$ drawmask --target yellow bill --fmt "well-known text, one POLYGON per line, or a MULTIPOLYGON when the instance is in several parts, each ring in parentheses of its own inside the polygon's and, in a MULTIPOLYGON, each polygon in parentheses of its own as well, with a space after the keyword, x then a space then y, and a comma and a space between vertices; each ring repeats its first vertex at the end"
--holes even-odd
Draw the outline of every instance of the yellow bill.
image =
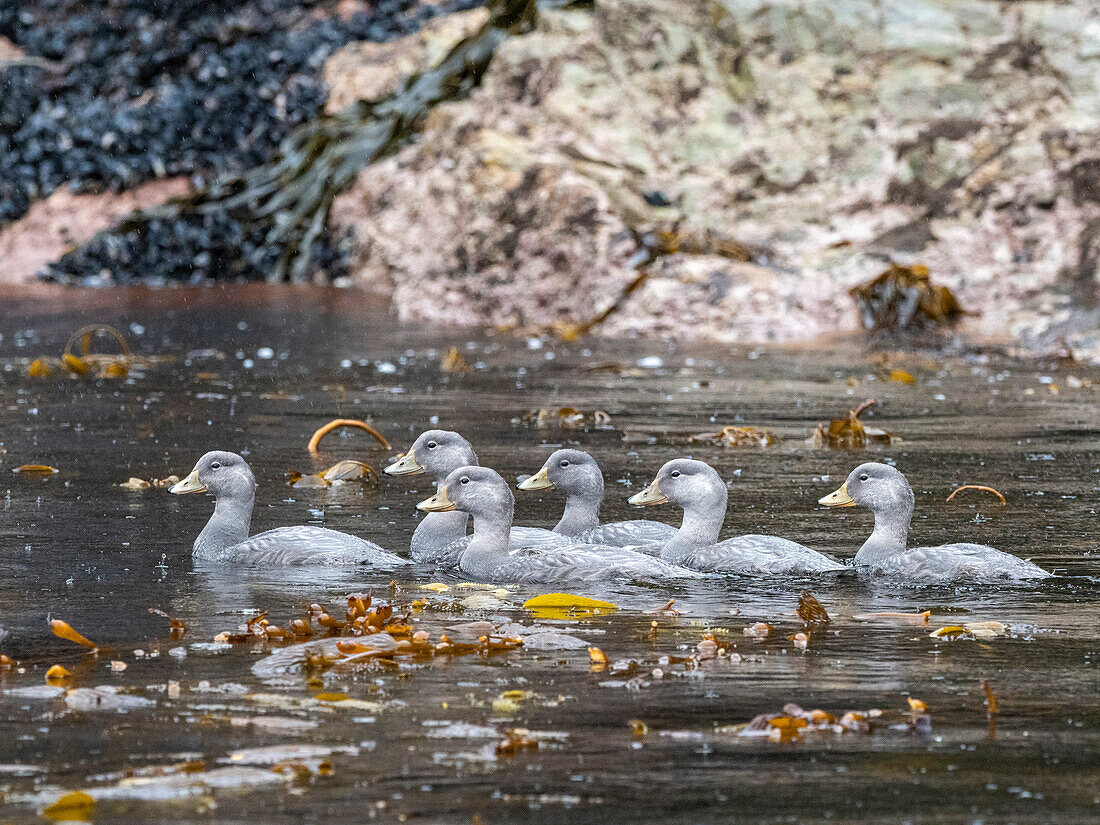
POLYGON ((548 470, 544 467, 535 474, 526 479, 518 485, 518 489, 526 491, 531 491, 552 490, 556 486, 548 479, 548 470))
POLYGON ((447 496, 446 484, 439 487, 435 495, 417 504, 417 509, 426 512, 445 512, 455 510, 456 506, 447 496))
POLYGON ((183 494, 205 492, 208 488, 198 479, 198 470, 193 470, 189 475, 168 489, 168 492, 174 494, 183 494))
POLYGON ((662 504, 668 502, 668 498, 660 491, 658 482, 655 478, 653 482, 640 492, 629 498, 627 503, 640 506, 649 506, 662 504))
POLYGON ((848 492, 846 481, 839 489, 819 499, 819 504, 829 507, 848 507, 855 506, 856 502, 851 497, 848 492))
POLYGON ((419 474, 425 472, 424 468, 415 461, 415 451, 411 449, 408 452, 392 464, 384 468, 383 473, 393 476, 419 474))

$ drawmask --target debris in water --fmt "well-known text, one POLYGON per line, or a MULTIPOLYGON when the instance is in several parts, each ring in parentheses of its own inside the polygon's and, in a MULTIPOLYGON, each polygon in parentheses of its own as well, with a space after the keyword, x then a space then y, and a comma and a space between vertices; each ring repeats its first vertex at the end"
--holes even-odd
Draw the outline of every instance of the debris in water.
POLYGON ((908 385, 916 385, 916 380, 912 374, 906 371, 899 369, 893 369, 888 372, 888 377, 891 382, 907 384, 908 385))
POLYGON ((528 599, 523 605, 525 609, 530 610, 536 616, 542 618, 569 618, 591 614, 599 614, 617 611, 618 607, 613 603, 566 593, 549 593, 528 599))
POLYGON ((49 622, 51 630, 58 637, 89 648, 95 651, 100 649, 98 645, 88 639, 74 629, 67 623, 62 620, 52 618, 49 622))
POLYGON ((308 449, 311 454, 317 453, 321 441, 326 435, 334 430, 344 428, 354 428, 364 430, 374 437, 384 449, 390 449, 391 446, 384 436, 368 423, 355 419, 335 419, 321 427, 312 435, 308 443, 308 449))
POLYGON ((799 598, 797 613, 809 629, 820 629, 829 624, 831 620, 823 605, 808 591, 804 591, 799 598))
POLYGON ((473 368, 462 355, 457 348, 451 347, 444 356, 441 362, 441 370, 446 373, 467 374, 472 373, 473 368))
POLYGON ((1006 635, 1008 630, 1005 624, 995 621, 984 621, 959 625, 941 627, 929 634, 930 638, 943 639, 951 641, 962 639, 988 639, 1006 635))
POLYGON ((135 477, 130 477, 127 481, 120 484, 119 486, 125 489, 136 490, 142 490, 151 488, 151 483, 142 479, 135 477))
POLYGON ((581 411, 571 407, 560 408, 539 408, 530 410, 518 418, 511 419, 514 425, 532 426, 542 429, 555 425, 565 429, 611 429, 611 415, 601 410, 590 411, 581 411))
POLYGON ((766 622, 757 622, 752 625, 748 626, 743 629, 743 635, 751 637, 758 640, 762 640, 768 637, 774 628, 766 622))
POLYGON ((48 465, 30 464, 26 464, 18 467, 13 470, 14 473, 45 476, 55 474, 60 471, 56 468, 48 465))
POLYGON ((42 816, 57 822, 92 822, 96 806, 96 799, 84 792, 76 791, 64 795, 41 811, 42 816))
POLYGON ((767 430, 749 426, 725 426, 720 431, 695 434, 690 437, 690 442, 716 442, 728 447, 735 447, 750 446, 764 448, 777 444, 779 439, 776 434, 767 430))
POLYGON ((176 639, 180 638, 186 634, 188 630, 187 626, 183 621, 173 618, 163 610, 156 608, 148 608, 149 613, 161 616, 169 621, 170 633, 172 638, 176 639))
POLYGON ((967 490, 979 490, 989 492, 995 495, 1000 501, 1001 505, 1006 505, 1007 501, 1004 495, 994 488, 986 485, 966 484, 958 487, 945 499, 950 502, 960 491, 967 490))
POLYGON ((983 691, 985 695, 985 701, 987 709, 987 713, 990 718, 998 714, 998 705, 996 697, 992 688, 988 681, 983 679, 981 683, 983 691))
POLYGON ((882 429, 867 426, 858 417, 877 402, 873 399, 868 399, 849 412, 845 418, 831 420, 828 425, 822 424, 818 425, 811 439, 814 446, 825 446, 838 449, 861 449, 871 442, 890 444, 897 440, 892 434, 882 429))
POLYGON ((330 467, 321 474, 321 478, 330 484, 355 480, 370 480, 375 482, 379 480, 378 474, 373 468, 361 461, 349 459, 345 459, 330 467))
POLYGON ((868 622, 891 622, 904 624, 925 625, 929 623, 931 611, 927 610, 919 613, 909 613, 887 611, 853 615, 854 620, 868 622))
POLYGON ((967 314, 949 288, 931 284, 927 267, 922 265, 904 266, 892 262, 888 269, 869 281, 851 288, 848 292, 856 302, 862 326, 869 332, 901 333, 912 330, 932 329, 942 324, 952 323, 967 314))
POLYGON ((56 683, 67 679, 72 675, 67 669, 60 665, 53 665, 45 672, 45 680, 49 683, 56 683))

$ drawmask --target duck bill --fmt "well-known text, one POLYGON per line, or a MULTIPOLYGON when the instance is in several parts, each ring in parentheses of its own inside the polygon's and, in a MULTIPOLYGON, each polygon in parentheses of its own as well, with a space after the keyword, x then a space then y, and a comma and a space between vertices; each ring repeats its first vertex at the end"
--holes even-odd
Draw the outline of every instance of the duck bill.
POLYGON ((203 483, 199 481, 197 470, 193 470, 189 475, 168 489, 168 492, 174 494, 184 494, 206 492, 207 488, 203 483))
POLYGON ((535 474, 526 479, 518 485, 518 489, 526 491, 532 491, 553 490, 556 486, 548 479, 548 470, 544 467, 535 474))
POLYGON ((830 508, 847 507, 855 506, 856 502, 851 497, 848 492, 847 483, 846 481, 839 489, 821 498, 818 503, 830 508))
POLYGON ((383 472, 392 476, 411 475, 424 473, 425 469, 415 461, 415 451, 411 449, 395 462, 384 468, 383 472))
POLYGON ((639 506, 652 506, 667 503, 668 499, 659 489, 658 481, 655 480, 643 490, 628 499, 628 503, 639 506))
POLYGON ((417 509, 426 512, 445 512, 455 510, 456 506, 447 496, 446 486, 442 485, 437 491, 435 495, 417 504, 417 509))

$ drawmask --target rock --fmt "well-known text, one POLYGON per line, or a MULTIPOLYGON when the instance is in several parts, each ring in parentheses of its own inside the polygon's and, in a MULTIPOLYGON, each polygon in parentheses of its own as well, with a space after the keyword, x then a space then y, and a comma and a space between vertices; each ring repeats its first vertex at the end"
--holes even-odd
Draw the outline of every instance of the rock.
POLYGON ((401 319, 449 323, 536 326, 582 322, 613 302, 637 274, 632 258, 645 231, 671 227, 718 233, 764 252, 746 263, 713 254, 667 253, 649 266, 647 279, 600 328, 610 335, 661 334, 735 342, 791 341, 858 328, 848 288, 877 274, 892 259, 903 265, 922 264, 979 316, 965 320, 962 333, 984 338, 1037 337, 1069 306, 1058 292, 1062 272, 1081 268, 1083 231, 1100 212, 1093 193, 1100 122, 1100 36, 1085 0, 1005 6, 992 0, 854 0, 841 6, 826 0, 605 0, 593 10, 544 10, 535 32, 504 43, 475 95, 431 112, 420 140, 366 171, 334 207, 333 221, 359 238, 350 272, 360 284, 389 295, 401 319))
POLYGON ((59 258, 72 246, 86 243, 96 233, 108 228, 133 210, 151 208, 171 198, 185 196, 190 188, 187 178, 172 178, 148 183, 126 192, 79 195, 65 189, 59 189, 45 199, 34 203, 23 217, 0 229, 0 258, 5 264, 0 270, 0 283, 30 283, 44 266, 59 258))
POLYGON ((382 42, 359 42, 346 45, 324 63, 323 76, 329 87, 329 97, 325 107, 326 111, 337 112, 360 100, 372 100, 382 97, 396 89, 404 78, 429 68, 441 60, 456 42, 476 32, 488 18, 487 9, 481 8, 465 12, 460 12, 430 21, 418 32, 399 39, 382 42))

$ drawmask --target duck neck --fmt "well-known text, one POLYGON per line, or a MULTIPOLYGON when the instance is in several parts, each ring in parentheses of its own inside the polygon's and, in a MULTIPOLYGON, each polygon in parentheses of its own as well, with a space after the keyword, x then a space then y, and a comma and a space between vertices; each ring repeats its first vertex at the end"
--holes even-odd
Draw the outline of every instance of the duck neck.
POLYGON ((603 494, 594 495, 586 493, 569 495, 566 501, 565 510, 561 519, 552 531, 565 536, 578 536, 599 526, 599 509, 603 494))
POLYGON ((227 549, 248 539, 254 502, 254 492, 237 494, 231 497, 217 499, 214 511, 208 522, 195 541, 192 554, 197 557, 213 557, 227 549))
POLYGON ((723 484, 720 488, 716 487, 711 494, 684 506, 684 514, 681 526, 674 537, 663 547, 661 555, 663 560, 676 564, 682 563, 693 551, 717 544, 725 515, 727 500, 727 490, 723 484))
MULTIPOLYGON (((429 557, 453 542, 466 536, 469 518, 467 513, 457 511, 437 513, 428 513, 415 528, 410 545, 411 555, 414 561, 429 557)), ((437 479, 436 484, 437 489, 443 480, 437 479)))
POLYGON ((467 547, 462 553, 459 563, 461 570, 470 575, 484 579, 492 578, 492 572, 508 558, 513 511, 509 509, 506 514, 480 515, 475 514, 473 520, 473 535, 467 547))
POLYGON ((872 564, 890 556, 906 552, 907 546, 907 537, 913 510, 913 502, 899 502, 892 506, 874 510, 875 527, 871 535, 864 543, 854 558, 854 563, 858 565, 872 564))

